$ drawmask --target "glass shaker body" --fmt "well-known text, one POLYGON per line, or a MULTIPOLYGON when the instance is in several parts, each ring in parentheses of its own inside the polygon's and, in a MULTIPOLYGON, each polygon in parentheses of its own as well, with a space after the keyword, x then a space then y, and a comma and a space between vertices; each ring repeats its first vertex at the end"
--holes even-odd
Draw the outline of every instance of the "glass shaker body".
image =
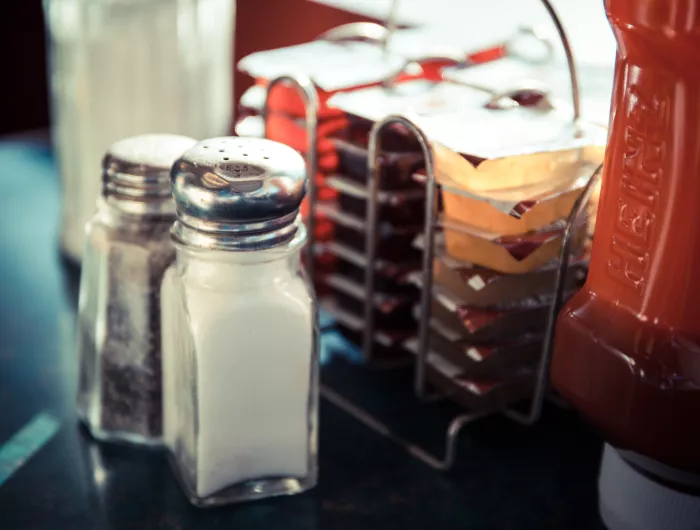
POLYGON ((87 225, 79 304, 79 335, 80 369, 78 403, 79 414, 95 438, 107 441, 123 441, 142 444, 158 444, 161 440, 162 428, 160 336, 160 286, 163 275, 174 259, 176 252, 168 234, 175 216, 171 214, 150 218, 126 215, 102 199, 97 213, 87 225))
POLYGON ((177 473, 191 502, 201 507, 298 493, 313 487, 317 483, 318 334, 315 302, 312 288, 300 265, 300 251, 307 237, 302 224, 295 238, 284 246, 271 249, 240 252, 192 249, 178 245, 177 258, 166 274, 162 289, 163 330, 164 438, 177 473))
POLYGON ((78 351, 80 363, 78 414, 96 439, 151 444, 160 444, 162 432, 162 394, 160 328, 160 288, 165 271, 175 258, 175 250, 170 237, 170 229, 175 219, 175 208, 170 187, 170 170, 175 159, 197 141, 184 136, 157 134, 126 138, 111 145, 102 162, 102 192, 97 212, 86 227, 86 240, 80 286, 78 325, 78 351))
POLYGON ((230 126, 232 108, 233 42, 235 0, 44 0, 49 42, 51 101, 54 143, 57 153, 63 188, 63 211, 60 246, 66 256, 80 262, 83 246, 84 225, 93 216, 100 187, 94 176, 100 165, 101 156, 114 141, 133 135, 164 132, 202 137, 226 134, 230 126))

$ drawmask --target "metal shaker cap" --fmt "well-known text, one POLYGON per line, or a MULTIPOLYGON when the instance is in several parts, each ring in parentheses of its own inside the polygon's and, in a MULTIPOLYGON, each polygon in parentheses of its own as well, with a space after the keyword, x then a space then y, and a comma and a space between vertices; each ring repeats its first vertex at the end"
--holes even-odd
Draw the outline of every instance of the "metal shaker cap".
POLYGON ((113 144, 103 158, 103 196, 107 201, 128 212, 138 214, 161 213, 173 213, 174 209, 170 186, 170 172, 173 162, 185 151, 196 144, 196 140, 185 136, 166 134, 148 134, 123 139, 113 144))
POLYGON ((299 210, 307 189, 307 173, 304 159, 291 147, 267 139, 234 137, 222 137, 201 141, 182 155, 173 165, 171 178, 178 219, 173 231, 175 240, 186 245, 228 250, 256 250, 278 246, 292 240, 300 223, 299 210))

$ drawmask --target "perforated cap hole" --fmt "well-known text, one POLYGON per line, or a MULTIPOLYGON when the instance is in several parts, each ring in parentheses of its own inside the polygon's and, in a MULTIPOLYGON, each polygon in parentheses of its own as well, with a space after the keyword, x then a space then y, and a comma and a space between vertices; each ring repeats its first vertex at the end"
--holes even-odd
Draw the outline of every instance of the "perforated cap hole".
POLYGON ((223 159, 224 161, 228 161, 230 159, 228 157, 224 157, 223 159))

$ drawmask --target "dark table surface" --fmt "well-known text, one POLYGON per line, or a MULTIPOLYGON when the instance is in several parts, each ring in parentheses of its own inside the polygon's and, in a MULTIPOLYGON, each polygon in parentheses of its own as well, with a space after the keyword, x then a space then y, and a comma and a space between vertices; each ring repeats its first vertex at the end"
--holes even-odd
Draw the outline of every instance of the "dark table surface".
MULTIPOLYGON (((47 145, 24 140, 0 142, 0 530, 29 529, 247 529, 421 529, 599 529, 595 485, 601 445, 595 436, 572 412, 548 406, 542 421, 534 428, 521 427, 501 417, 486 418, 466 428, 460 439, 458 466, 449 474, 435 471, 330 402, 320 401, 320 486, 301 496, 202 511, 189 505, 173 480, 162 452, 95 444, 79 426, 73 409, 77 366, 73 344, 78 270, 61 261, 57 247, 59 215, 59 183, 47 145), (59 428, 42 435, 36 418, 57 419, 59 428), (31 432, 34 440, 16 436, 18 432, 31 432), (33 442, 39 449, 32 455, 29 449, 33 442)), ((454 411, 449 405, 418 405, 410 394, 410 373, 405 370, 377 372, 325 353, 322 382, 428 449, 440 453, 447 423, 454 411)))

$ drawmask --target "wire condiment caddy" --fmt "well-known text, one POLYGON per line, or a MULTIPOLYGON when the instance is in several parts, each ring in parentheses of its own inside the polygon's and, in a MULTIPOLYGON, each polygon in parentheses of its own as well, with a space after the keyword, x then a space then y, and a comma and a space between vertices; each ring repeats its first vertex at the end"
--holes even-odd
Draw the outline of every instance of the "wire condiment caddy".
MULTIPOLYGON (((425 171, 425 209, 422 238, 420 314, 413 386, 414 394, 422 401, 432 401, 441 397, 437 394, 429 393, 426 374, 430 347, 431 302, 433 294, 433 267, 436 234, 440 225, 437 214, 438 186, 432 140, 416 119, 408 116, 392 114, 375 123, 370 132, 366 189, 367 205, 365 225, 364 327, 362 335, 363 353, 371 361, 375 333, 374 318, 376 245, 377 239, 379 181, 382 169, 382 134, 390 127, 399 125, 416 140, 423 155, 425 171)), ((548 389, 548 376, 556 318, 564 302, 575 229, 584 216, 588 202, 600 179, 602 165, 589 176, 569 214, 563 232, 560 256, 556 269, 556 278, 548 314, 542 349, 536 367, 532 396, 525 411, 508 406, 498 411, 512 420, 524 425, 532 425, 539 419, 548 389)), ((322 395, 373 429, 392 439, 413 455, 436 469, 449 470, 456 461, 457 439, 462 427, 494 411, 467 411, 454 417, 447 428, 444 457, 440 458, 393 433, 386 425, 332 389, 322 385, 322 395)), ((270 91, 280 83, 294 86, 302 97, 306 108, 307 151, 306 156, 310 175, 315 175, 317 162, 318 94, 310 79, 302 75, 286 75, 268 82, 263 117, 267 116, 270 91)), ((573 123, 576 128, 581 120, 580 101, 576 69, 570 44, 559 19, 548 0, 542 0, 556 26, 564 48, 569 68, 572 96, 573 123)), ((364 23, 333 29, 323 36, 329 39, 366 39, 386 42, 390 35, 364 23)), ((309 184, 309 219, 311 238, 314 233, 314 219, 317 208, 316 185, 313 178, 309 184)), ((458 66, 465 61, 457 52, 441 54, 435 58, 458 66)), ((390 88, 402 71, 385 79, 382 85, 390 88)), ((494 93, 492 101, 497 102, 510 97, 513 93, 494 93)), ((309 245, 309 255, 313 258, 316 241, 311 239, 309 245)))

